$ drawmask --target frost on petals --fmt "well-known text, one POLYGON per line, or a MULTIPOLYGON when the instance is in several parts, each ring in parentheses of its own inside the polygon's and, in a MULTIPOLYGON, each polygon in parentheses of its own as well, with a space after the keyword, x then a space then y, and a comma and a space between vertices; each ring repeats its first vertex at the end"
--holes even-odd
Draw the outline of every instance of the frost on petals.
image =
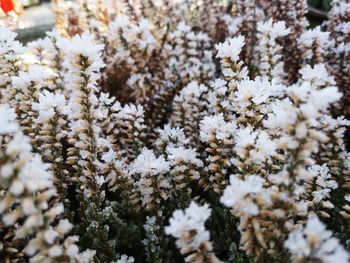
POLYGON ((228 58, 232 60, 233 61, 238 61, 241 50, 245 43, 245 40, 243 36, 239 36, 228 40, 223 43, 219 43, 214 47, 218 50, 217 57, 222 59, 224 58, 228 58))
POLYGON ((311 217, 313 218, 309 218, 305 226, 302 230, 298 230, 294 231, 290 234, 285 242, 285 246, 291 253, 293 262, 298 262, 304 258, 308 258, 312 261, 329 262, 334 262, 345 263, 349 262, 350 258, 349 254, 343 247, 336 238, 332 237, 332 232, 326 229, 325 225, 316 217, 311 217))
POLYGON ((165 227, 165 233, 176 238, 176 244, 182 254, 190 254, 185 258, 186 262, 220 262, 211 251, 212 251, 212 245, 210 241, 210 234, 205 228, 205 221, 210 217, 211 211, 208 204, 199 207, 195 202, 192 201, 189 207, 184 210, 175 210, 169 221, 170 225, 165 227))

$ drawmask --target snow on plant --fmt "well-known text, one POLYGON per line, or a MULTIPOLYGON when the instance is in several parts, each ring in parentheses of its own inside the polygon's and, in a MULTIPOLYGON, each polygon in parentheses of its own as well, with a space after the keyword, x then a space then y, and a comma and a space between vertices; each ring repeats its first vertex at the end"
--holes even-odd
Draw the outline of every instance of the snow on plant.
POLYGON ((1 27, 0 36, 0 44, 1 52, 0 50, 2 70, 0 81, 1 93, 1 97, 8 95, 2 93, 8 91, 6 88, 11 82, 11 77, 17 75, 19 70, 20 64, 19 60, 19 55, 23 53, 24 49, 22 45, 19 41, 15 40, 16 34, 10 30, 6 28, 1 27))
POLYGON ((260 41, 258 46, 260 75, 267 76, 270 80, 273 76, 274 78, 283 80, 284 76, 283 77, 284 70, 283 72, 284 65, 281 59, 282 57, 281 52, 282 46, 276 43, 276 39, 284 37, 290 34, 290 29, 286 27, 285 23, 282 20, 274 24, 272 19, 269 19, 266 23, 260 22, 257 25, 257 29, 260 41))
POLYGON ((13 118, 14 114, 7 105, 1 105, 1 127, 7 127, 1 130, 1 145, 2 149, 1 156, 2 163, 0 173, 0 181, 3 193, 0 200, 0 207, 2 226, 2 239, 1 243, 4 253, 2 257, 7 260, 16 260, 21 258, 21 242, 15 241, 29 239, 28 243, 22 248, 25 255, 29 257, 31 262, 41 262, 44 260, 54 261, 58 260, 82 262, 90 262, 91 256, 84 259, 79 254, 79 249, 75 242, 79 241, 77 236, 66 236, 71 230, 73 226, 67 219, 62 219, 56 224, 55 222, 63 212, 64 207, 62 203, 53 203, 49 201, 56 195, 56 190, 53 184, 53 177, 49 170, 50 165, 43 163, 39 155, 32 152, 30 141, 19 129, 18 125, 13 118))
POLYGON ((305 17, 307 11, 306 0, 248 1, 204 1, 132 0, 67 2, 55 0, 56 29, 45 37, 23 46, 16 40, 16 34, 5 28, 0 28, 0 87, 1 91, 0 122, 0 259, 6 262, 114 262, 124 263, 153 262, 349 262, 350 162, 348 133, 349 121, 349 5, 346 1, 334 0, 326 26, 311 28, 305 17))
POLYGON ((168 158, 171 164, 171 171, 170 171, 175 189, 180 193, 186 193, 191 194, 191 189, 187 188, 187 187, 191 181, 195 181, 199 180, 201 176, 200 177, 201 170, 203 166, 203 162, 198 158, 198 154, 195 149, 186 149, 183 147, 174 148, 176 147, 168 149, 168 158))
POLYGON ((165 232, 169 235, 171 235, 177 238, 176 244, 182 254, 190 254, 185 259, 186 262, 220 262, 212 252, 212 245, 210 241, 210 234, 205 228, 204 222, 210 217, 211 210, 207 203, 203 206, 198 206, 195 202, 191 202, 190 206, 183 211, 179 210, 174 211, 173 215, 169 220, 170 225, 165 228, 165 232))
POLYGON ((71 90, 71 95, 69 105, 71 112, 71 116, 74 121, 70 122, 70 130, 68 132, 69 143, 74 146, 68 149, 68 162, 72 164, 77 173, 77 177, 82 182, 81 187, 87 196, 99 189, 102 184, 96 172, 98 164, 97 155, 98 154, 97 141, 99 137, 99 128, 94 120, 96 117, 94 111, 98 101, 96 96, 97 88, 96 82, 99 77, 98 72, 104 65, 100 56, 103 48, 103 45, 96 45, 92 44, 93 40, 93 36, 89 34, 84 34, 81 36, 75 36, 71 41, 60 43, 66 47, 65 65, 67 69, 67 74, 68 86, 71 90))
POLYGON ((225 122, 223 114, 218 114, 220 115, 208 116, 203 118, 200 125, 200 137, 202 142, 207 146, 206 151, 209 154, 205 161, 205 170, 209 173, 199 182, 204 186, 204 190, 211 188, 217 193, 221 193, 223 189, 227 184, 227 177, 228 169, 231 165, 230 161, 230 157, 232 153, 233 139, 233 134, 236 128, 236 122, 225 122), (206 176, 208 180, 205 180, 206 176))
POLYGON ((239 36, 228 40, 223 43, 219 43, 214 47, 218 50, 216 57, 221 59, 222 72, 226 80, 241 80, 247 77, 247 70, 244 66, 241 70, 244 62, 239 60, 239 55, 241 50, 245 43, 245 40, 243 36, 239 36))
POLYGON ((316 217, 308 218, 306 225, 302 230, 298 230, 294 231, 290 234, 285 242, 287 249, 291 251, 292 257, 292 262, 299 262, 302 258, 307 258, 312 261, 316 260, 322 262, 344 262, 344 263, 349 261, 349 254, 345 250, 339 243, 339 242, 336 238, 332 237, 332 232, 326 229, 323 223, 316 217))
POLYGON ((135 178, 134 182, 136 199, 141 201, 141 205, 147 210, 152 211, 156 211, 161 208, 161 204, 162 200, 166 200, 168 196, 167 192, 170 187, 169 179, 164 175, 170 170, 169 163, 161 156, 157 158, 151 150, 144 148, 142 151, 130 166, 129 169, 130 169, 129 174, 135 178))
POLYGON ((318 27, 306 31, 300 36, 299 43, 303 48, 305 51, 305 57, 309 60, 311 64, 315 64, 322 63, 324 60, 324 54, 325 56, 327 50, 332 43, 329 38, 330 33, 328 32, 322 32, 319 26, 318 27))
POLYGON ((230 185, 225 189, 224 193, 221 198, 221 202, 227 206, 232 207, 237 212, 249 215, 256 215, 259 213, 259 209, 254 202, 254 196, 258 196, 261 194, 263 201, 268 203, 269 196, 264 194, 264 189, 263 187, 264 181, 261 177, 253 175, 250 176, 244 181, 237 179, 238 175, 232 175, 230 178, 230 185))

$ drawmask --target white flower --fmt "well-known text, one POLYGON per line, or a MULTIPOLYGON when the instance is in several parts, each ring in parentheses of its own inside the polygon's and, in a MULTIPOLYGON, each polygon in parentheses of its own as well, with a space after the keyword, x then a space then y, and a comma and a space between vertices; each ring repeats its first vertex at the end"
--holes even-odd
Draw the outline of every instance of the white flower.
MULTIPOLYGON (((18 55, 24 53, 25 49, 20 42, 15 40, 17 34, 6 28, 2 26, 0 26, 0 56, 6 59, 4 60, 6 61, 2 61, 2 66, 4 66, 2 69, 7 69, 4 67, 8 65, 4 64, 11 61, 11 62, 16 60, 18 55)), ((3 79, 2 78, 6 79, 5 74, 0 77, 0 81, 1 85, 3 83, 3 79)))
POLYGON ((4 164, 0 169, 0 176, 5 179, 9 178, 13 173, 15 168, 12 164, 4 164))
POLYGON ((109 149, 109 151, 107 153, 103 154, 101 159, 107 163, 111 163, 116 160, 117 156, 116 152, 114 151, 112 150, 114 149, 109 149))
POLYGON ((264 179, 258 176, 254 175, 248 176, 247 180, 242 180, 238 179, 236 175, 231 175, 230 178, 230 186, 228 186, 225 190, 224 194, 221 198, 220 201, 227 206, 232 207, 241 199, 250 193, 258 193, 262 191, 263 187, 264 179))
POLYGON ((11 31, 11 30, 4 27, 0 26, 0 41, 2 42, 6 42, 10 40, 14 40, 15 39, 17 35, 16 33, 11 31))
POLYGON ((12 76, 11 79, 12 85, 14 89, 19 90, 26 90, 29 85, 31 81, 31 78, 28 72, 20 71, 18 74, 18 76, 12 76))
POLYGON ((193 97, 197 98, 200 97, 203 92, 207 91, 207 87, 205 85, 201 84, 200 84, 196 81, 191 81, 188 85, 181 90, 181 96, 185 97, 193 97))
POLYGON ((329 74, 324 64, 317 64, 313 66, 307 65, 300 69, 299 73, 301 74, 302 79, 309 82, 316 87, 320 87, 326 85, 326 84, 331 85, 336 85, 334 77, 329 74))
POLYGON ((29 215, 33 214, 37 212, 37 208, 35 207, 34 200, 31 198, 25 198, 22 202, 23 213, 28 216, 29 215))
POLYGON ((122 255, 118 261, 114 263, 134 263, 135 261, 133 257, 129 257, 126 255, 122 255))
POLYGON ((159 137, 156 142, 156 145, 160 145, 164 143, 169 147, 169 148, 174 147, 181 145, 186 145, 189 143, 189 139, 187 139, 182 128, 176 127, 173 128, 169 125, 165 125, 162 130, 158 130, 159 136, 159 137))
POLYGON ((184 21, 182 21, 178 24, 177 29, 177 30, 183 32, 187 33, 191 31, 191 27, 187 25, 186 24, 184 21))
POLYGON ((53 181, 52 175, 49 171, 50 164, 44 164, 41 160, 40 156, 39 155, 35 155, 29 162, 28 161, 20 172, 19 171, 18 177, 25 185, 27 190, 31 192, 35 192, 35 191, 53 187, 53 181))
POLYGON ((30 152, 32 149, 32 145, 31 147, 30 141, 28 137, 24 136, 24 134, 20 132, 17 132, 7 146, 6 153, 10 155, 15 155, 21 153, 30 152))
MULTIPOLYGON (((128 17, 126 16, 124 16, 120 15, 122 16, 117 16, 111 24, 110 29, 111 27, 110 31, 115 32, 117 33, 118 31, 119 30, 124 28, 128 26, 130 22, 128 17)), ((112 36, 113 38, 113 35, 112 36)))
POLYGON ((54 246, 52 246, 49 250, 49 256, 55 258, 55 257, 59 257, 61 254, 62 256, 63 250, 60 246, 56 245, 54 246))
POLYGON ((53 244, 54 241, 58 235, 58 234, 51 226, 49 229, 44 232, 44 237, 46 242, 50 244, 53 244))
POLYGON ((335 28, 336 31, 341 32, 344 34, 350 34, 350 22, 342 22, 338 24, 335 28))
POLYGON ((134 117, 143 117, 144 114, 143 109, 141 106, 132 104, 127 104, 116 114, 117 118, 128 120, 132 120, 136 118, 134 117))
POLYGON ((198 154, 195 149, 186 149, 183 147, 172 147, 168 148, 168 157, 171 162, 176 162, 174 163, 181 161, 186 163, 190 163, 194 164, 199 167, 201 167, 203 166, 203 162, 199 159, 197 157, 198 154))
MULTIPOLYGON (((97 81, 101 76, 100 71, 105 65, 101 57, 104 46, 96 43, 92 34, 84 33, 81 35, 76 35, 70 39, 60 39, 57 41, 57 45, 65 54, 63 65, 66 69, 65 79, 67 80, 67 89, 73 92, 72 97, 72 101, 76 100, 77 105, 71 106, 80 109, 80 102, 82 94, 79 93, 82 88, 88 90, 90 94, 88 95, 89 99, 93 100, 93 92, 97 90, 97 81), (88 82, 82 86, 82 79, 84 75, 88 77, 88 82)), ((79 114, 79 110, 76 110, 77 114, 79 114)), ((94 105, 94 101, 90 102, 94 105)))
MULTIPOLYGON (((309 101, 308 99, 308 104, 313 107, 314 110, 318 112, 327 112, 327 110, 331 104, 337 101, 342 97, 342 93, 339 92, 338 88, 333 86, 334 87, 327 87, 320 90, 315 90, 311 91, 309 101)), ((301 109, 303 113, 307 116, 308 116, 307 112, 303 111, 303 106, 301 106, 301 109)), ((311 116, 313 116, 312 113, 311 116)))
POLYGON ((39 100, 37 103, 33 103, 32 106, 33 109, 39 112, 39 116, 36 120, 37 123, 44 123, 48 121, 52 118, 58 113, 62 114, 65 110, 66 102, 65 98, 62 94, 49 92, 48 90, 44 90, 43 92, 39 94, 39 100))
POLYGON ((222 113, 219 113, 221 114, 211 116, 207 116, 203 118, 203 119, 200 123, 200 137, 201 141, 206 142, 210 140, 212 135, 215 135, 216 139, 221 140, 222 140, 229 137, 233 135, 236 129, 236 123, 234 122, 227 122, 225 121, 222 113))
POLYGON ((350 53, 350 44, 346 43, 340 43, 339 46, 338 44, 334 50, 337 55, 348 55, 346 54, 350 53))
POLYGON ((57 231, 62 234, 67 234, 73 227, 73 225, 66 219, 61 219, 58 224, 56 228, 57 231))
POLYGON ((28 69, 28 73, 30 77, 31 81, 32 81, 39 84, 46 80, 47 80, 53 77, 54 75, 53 70, 48 67, 43 66, 34 64, 35 65, 30 65, 28 69))
POLYGON ((176 244, 178 248, 183 248, 190 244, 193 250, 198 249, 201 244, 209 240, 209 232, 205 228, 205 222, 210 216, 211 210, 207 204, 202 206, 198 206, 195 202, 192 201, 189 207, 184 210, 176 210, 173 214, 169 221, 169 226, 165 226, 165 232, 167 235, 171 235, 177 239, 176 244))
POLYGON ((216 48, 218 52, 216 57, 223 59, 224 58, 229 58, 233 61, 238 61, 241 50, 245 43, 245 40, 243 36, 237 36, 239 37, 232 38, 227 40, 223 43, 216 44, 215 47, 216 48))
POLYGON ((250 158, 256 162, 257 163, 262 163, 266 161, 269 158, 275 155, 276 153, 277 146, 275 141, 271 139, 267 132, 263 131, 258 134, 257 140, 253 146, 254 147, 250 152, 250 158))
POLYGON ((290 34, 291 30, 288 28, 286 28, 286 25, 284 21, 279 21, 274 23, 272 18, 265 22, 260 21, 257 25, 257 30, 261 33, 265 35, 269 35, 271 39, 275 39, 276 38, 285 36, 289 34, 290 34))
POLYGON ((289 249, 295 256, 300 257, 306 257, 311 253, 311 249, 307 241, 304 237, 302 232, 296 231, 289 234, 288 238, 285 242, 285 247, 289 249))
POLYGON ((96 183, 100 186, 101 186, 105 183, 105 179, 104 176, 96 176, 96 183))
POLYGON ((264 125, 266 128, 275 129, 287 129, 296 122, 297 118, 297 110, 290 100, 287 98, 283 100, 277 100, 273 103, 271 104, 271 108, 272 112, 268 114, 268 119, 263 121, 264 125))
POLYGON ((237 108, 241 108, 243 109, 252 104, 251 101, 256 105, 262 104, 267 102, 268 98, 272 96, 279 95, 283 89, 280 85, 276 85, 265 78, 257 78, 254 80, 244 80, 238 83, 237 87, 237 91, 234 93, 235 97, 234 98, 235 102, 237 108))
POLYGON ((235 151, 239 156, 243 156, 244 155, 244 151, 247 147, 252 146, 254 146, 258 133, 257 131, 253 131, 253 128, 250 126, 248 126, 243 128, 237 129, 235 136, 235 141, 236 143, 234 147, 235 151))
POLYGON ((315 28, 307 30, 300 36, 298 40, 299 44, 303 47, 304 51, 304 56, 308 59, 312 59, 315 53, 315 47, 317 47, 316 53, 317 52, 321 54, 318 55, 324 56, 328 48, 334 46, 334 40, 330 40, 329 35, 330 37, 330 32, 322 32, 319 26, 315 28))
POLYGON ((85 263, 87 263, 94 262, 93 257, 95 256, 96 252, 96 251, 88 249, 84 251, 76 256, 76 257, 78 260, 78 262, 85 263))
POLYGON ((345 195, 344 199, 346 199, 344 200, 350 203, 350 194, 346 194, 348 195, 345 195))
POLYGON ((312 196, 314 197, 313 202, 318 203, 325 199, 327 197, 329 197, 331 191, 337 188, 338 188, 338 184, 335 180, 331 180, 332 176, 329 173, 329 169, 326 163, 321 166, 319 165, 314 165, 309 168, 308 171, 309 172, 311 177, 315 178, 315 183, 320 188, 312 192, 312 196))
POLYGON ((152 150, 147 150, 149 149, 144 148, 134 161, 130 166, 129 168, 131 173, 134 174, 140 174, 144 175, 145 174, 156 175, 168 172, 170 168, 169 163, 165 160, 163 156, 161 156, 157 158, 152 150))
POLYGON ((98 44, 97 45, 93 35, 89 33, 84 33, 81 35, 76 35, 68 41, 63 39, 62 42, 58 41, 57 45, 68 54, 77 55, 81 54, 86 57, 91 59, 93 64, 89 66, 94 70, 99 69, 104 66, 104 64, 101 58, 101 53, 105 45, 98 44))
POLYGON ((342 246, 336 238, 332 238, 332 232, 326 229, 323 223, 316 217, 313 217, 308 219, 305 227, 301 230, 297 230, 290 233, 287 240, 285 242, 285 247, 292 253, 292 262, 298 262, 303 259, 307 259, 311 261, 320 261, 328 263, 334 263, 332 262, 343 263, 348 263, 350 258, 349 254, 342 246))
POLYGON ((154 37, 151 33, 150 28, 150 24, 148 20, 149 19, 141 19, 141 21, 139 23, 139 32, 143 34, 143 41, 139 41, 142 43, 139 43, 141 48, 145 48, 147 47, 154 46, 156 43, 156 41, 154 37))
POLYGON ((246 180, 240 180, 237 175, 230 175, 230 185, 226 187, 223 194, 220 199, 220 202, 226 206, 231 208, 235 208, 236 210, 240 210, 247 214, 252 215, 257 215, 259 212, 258 207, 254 203, 252 198, 248 197, 249 195, 262 193, 264 189, 263 186, 265 180, 260 177, 255 175, 251 175, 247 176, 246 180))
POLYGON ((16 132, 19 128, 18 124, 15 121, 16 116, 14 111, 7 105, 6 104, 2 104, 1 106, 0 104, 0 135, 8 134, 11 133, 16 132))
POLYGON ((70 258, 74 258, 78 255, 79 251, 79 250, 78 246, 74 244, 70 244, 66 249, 66 253, 70 258))

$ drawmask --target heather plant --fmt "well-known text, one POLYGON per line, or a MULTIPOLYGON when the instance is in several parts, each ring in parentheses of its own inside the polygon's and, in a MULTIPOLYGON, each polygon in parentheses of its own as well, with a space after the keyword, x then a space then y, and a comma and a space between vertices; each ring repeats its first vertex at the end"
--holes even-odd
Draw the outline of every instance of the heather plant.
POLYGON ((56 17, 56 28, 45 37, 23 46, 16 39, 16 34, 5 28, 0 28, 0 98, 0 262, 116 262, 120 263, 231 262, 333 262, 346 263, 350 261, 350 161, 348 131, 348 59, 349 47, 348 34, 350 7, 348 1, 334 1, 328 19, 322 27, 311 28, 306 18, 307 6, 305 1, 275 1, 119 0, 115 1, 85 0, 70 2, 55 0, 53 6, 56 17))

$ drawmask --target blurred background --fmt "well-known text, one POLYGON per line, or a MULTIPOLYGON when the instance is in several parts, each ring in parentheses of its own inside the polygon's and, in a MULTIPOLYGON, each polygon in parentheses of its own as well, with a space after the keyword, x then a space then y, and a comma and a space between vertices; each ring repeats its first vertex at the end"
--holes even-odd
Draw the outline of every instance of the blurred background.
MULTIPOLYGON (((45 32, 50 30, 54 24, 54 16, 51 7, 50 0, 0 0, 0 26, 5 26, 17 31, 19 40, 25 43, 43 36, 45 32)), ((309 8, 309 12, 308 16, 311 26, 315 26, 321 24, 327 17, 327 13, 331 6, 331 0, 308 0, 309 8)))

